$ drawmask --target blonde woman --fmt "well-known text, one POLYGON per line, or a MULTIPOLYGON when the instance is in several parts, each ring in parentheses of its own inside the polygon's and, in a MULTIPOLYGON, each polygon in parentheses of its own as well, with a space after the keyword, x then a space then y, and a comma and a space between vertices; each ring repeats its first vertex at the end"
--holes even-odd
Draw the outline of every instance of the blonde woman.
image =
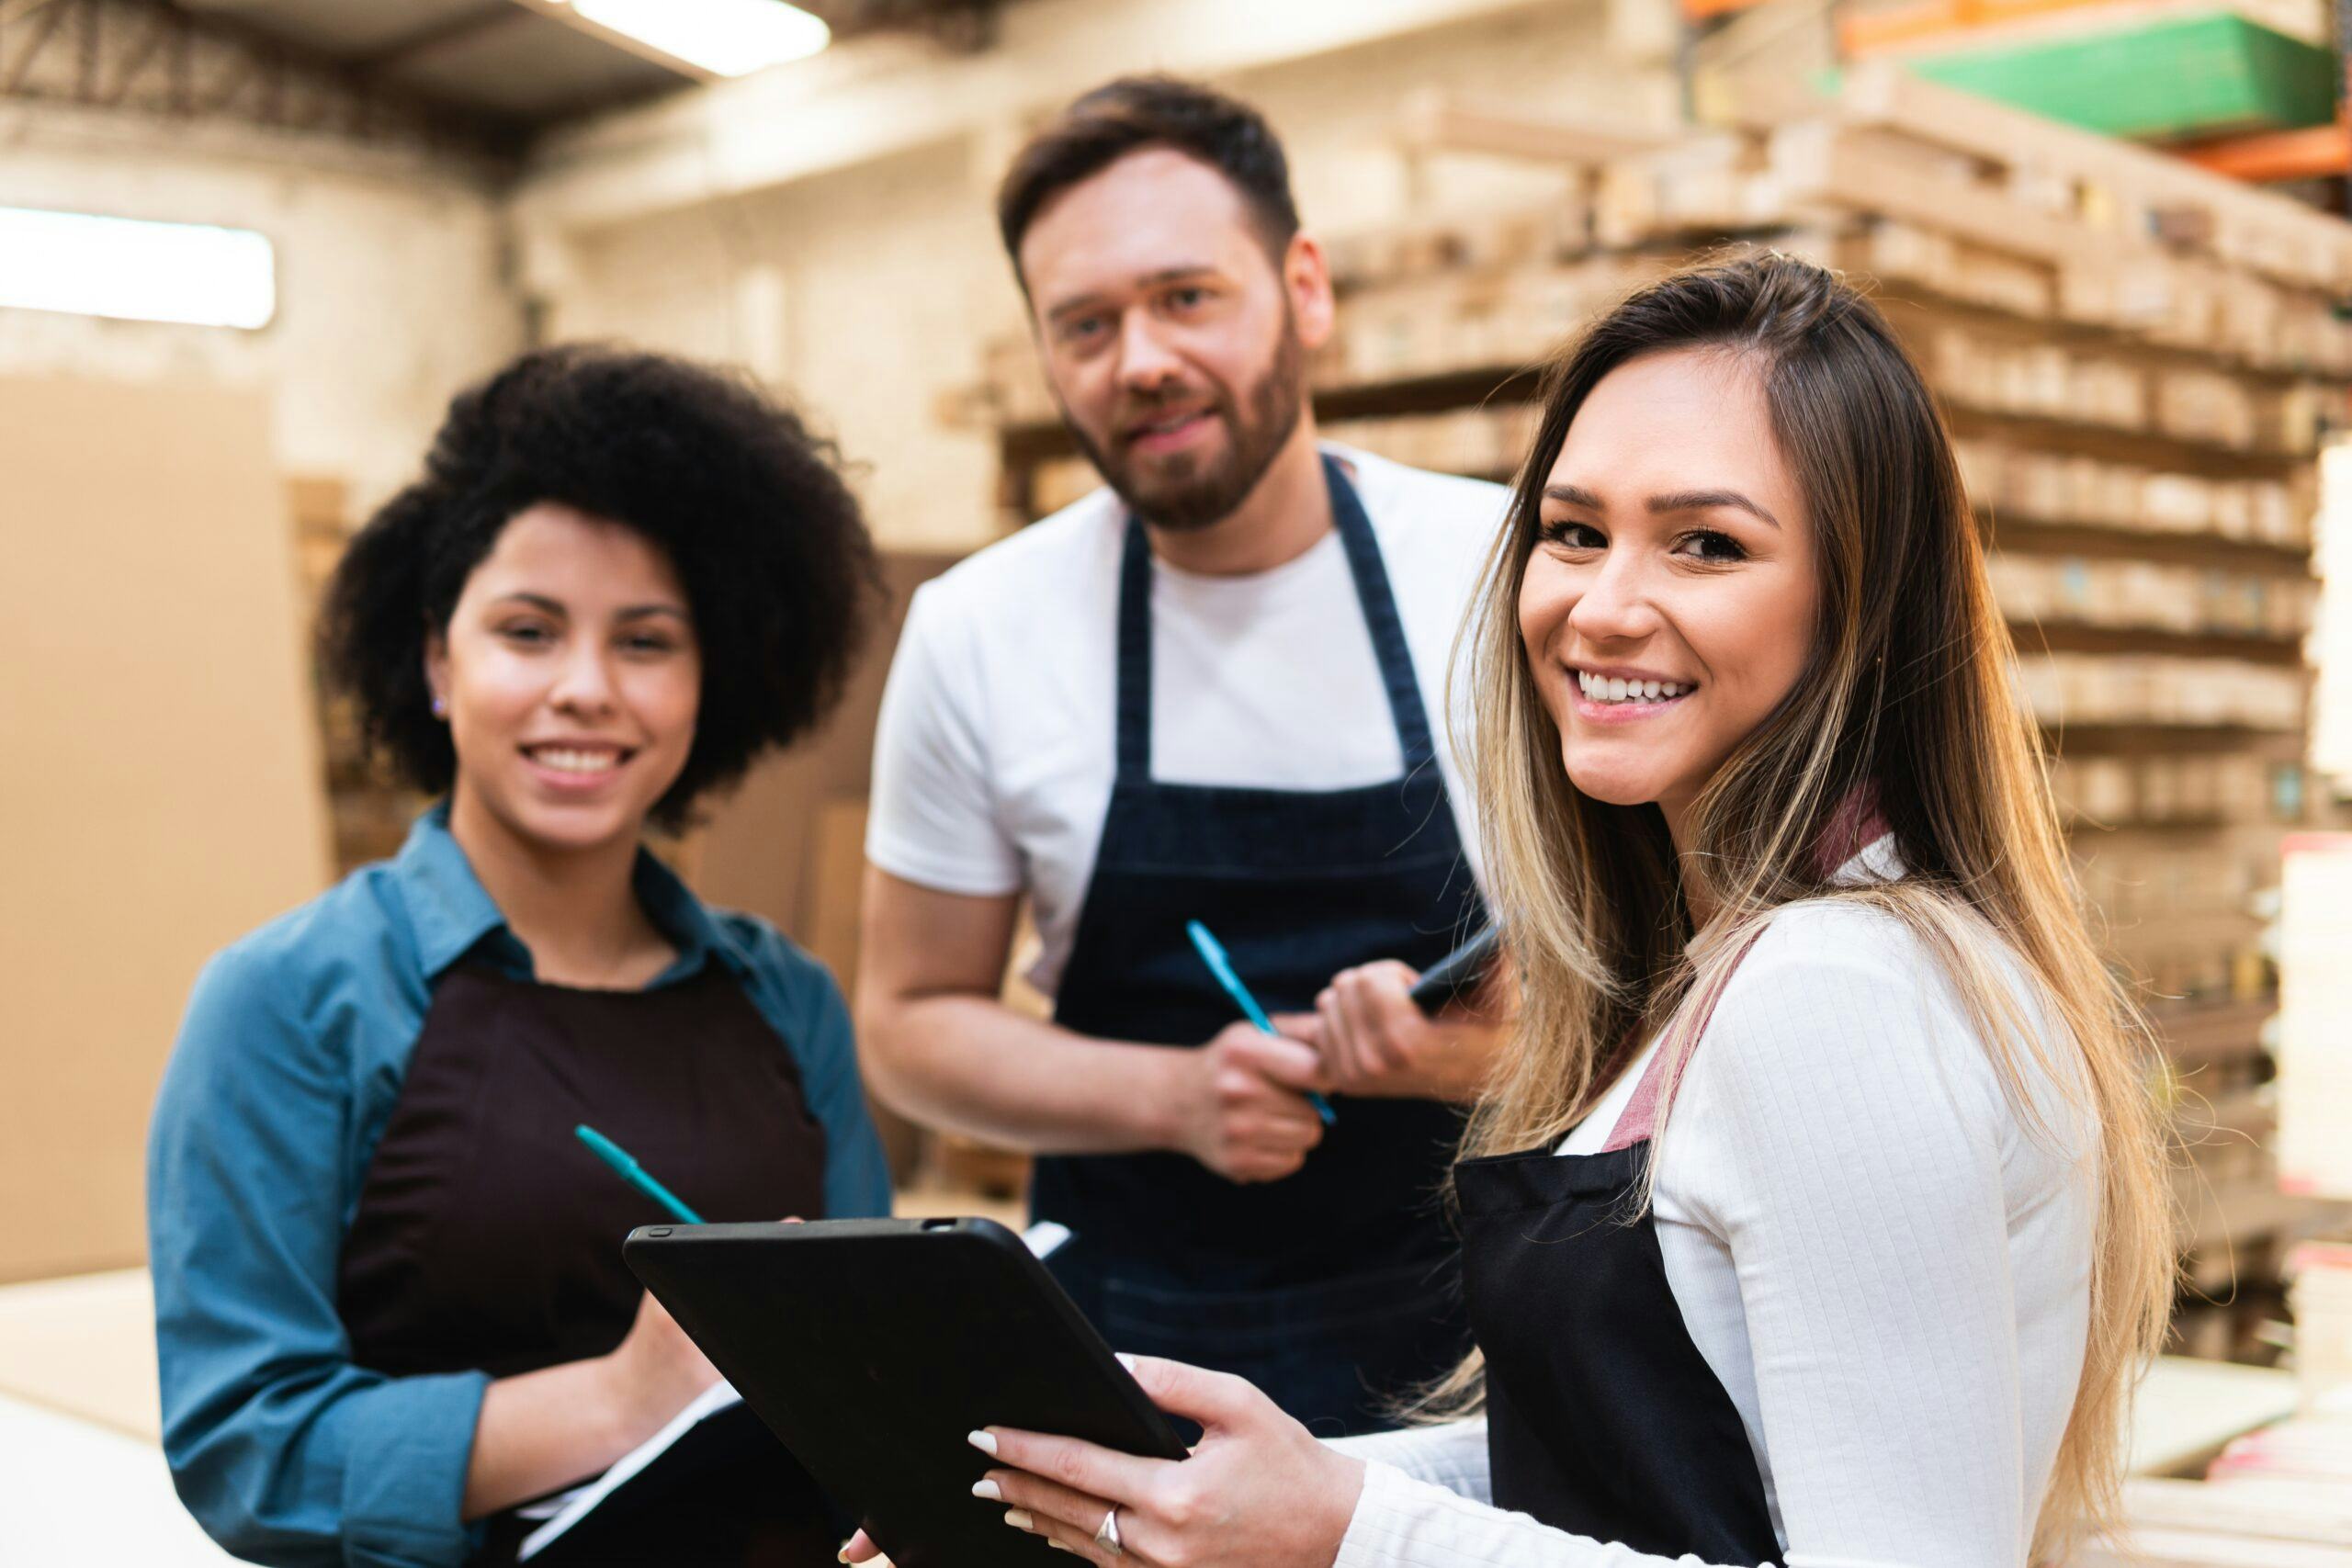
POLYGON ((1498 894, 1522 989, 1517 1043, 1474 1122, 1457 1180, 1469 1314, 1482 1351, 1458 1378, 1468 1416, 1398 1434, 1321 1444, 1243 1382, 1159 1360, 1136 1363, 1155 1399, 1205 1428, 1189 1462, 1146 1461, 1053 1436, 991 1428, 973 1438, 996 1461, 976 1491, 1018 1527, 1100 1564, 1326 1568, 1329 1564, 1988 1568, 2054 1561, 2113 1498, 2129 1390, 2164 1325, 2171 1272, 2159 1140, 2132 1014, 2087 939, 1969 507, 1930 395, 1875 309, 1831 274, 1775 255, 1685 272, 1639 293, 1593 327, 1551 377, 1543 423, 1469 641, 1480 712, 1479 785, 1498 894))

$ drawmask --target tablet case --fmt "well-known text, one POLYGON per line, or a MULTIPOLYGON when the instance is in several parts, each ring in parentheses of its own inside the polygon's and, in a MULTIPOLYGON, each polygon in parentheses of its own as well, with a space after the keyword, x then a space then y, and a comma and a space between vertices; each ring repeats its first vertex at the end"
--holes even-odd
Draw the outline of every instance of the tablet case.
POLYGON ((971 1487, 992 1462, 967 1443, 969 1431, 992 1425, 1065 1434, 1146 1456, 1182 1460, 1186 1452, 1170 1426, 1015 1233, 983 1218, 639 1227, 623 1246, 631 1269, 797 1459, 902 1568, 1040 1568, 1069 1560, 1003 1522, 1005 1506, 972 1497, 971 1487))

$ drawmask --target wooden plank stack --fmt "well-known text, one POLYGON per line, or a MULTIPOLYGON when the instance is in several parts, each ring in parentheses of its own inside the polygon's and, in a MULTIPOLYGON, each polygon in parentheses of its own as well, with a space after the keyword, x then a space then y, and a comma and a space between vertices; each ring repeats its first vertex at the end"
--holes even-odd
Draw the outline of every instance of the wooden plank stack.
POLYGON ((2098 1543, 2075 1555, 2068 1568, 2352 1568, 2352 1494, 2340 1483, 2245 1479, 2224 1483, 2154 1478, 2128 1482, 2124 1500, 2126 1527, 2120 1539, 2098 1543))
POLYGON ((2352 834, 2297 834, 2288 840, 2285 864, 2280 971, 2282 1010, 2279 1022, 2280 1120, 2279 1149, 2283 1182, 2295 1192, 2342 1199, 2352 1198, 2352 834))
POLYGON ((2292 1303, 2296 1321, 2296 1371, 2309 1403, 2352 1400, 2352 1244, 2312 1243, 2298 1248, 2290 1262, 2292 1303))

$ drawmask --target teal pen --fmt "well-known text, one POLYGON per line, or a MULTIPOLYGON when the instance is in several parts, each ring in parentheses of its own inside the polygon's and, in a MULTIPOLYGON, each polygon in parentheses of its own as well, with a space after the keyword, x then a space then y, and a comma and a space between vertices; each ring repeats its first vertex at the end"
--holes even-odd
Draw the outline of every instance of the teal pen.
MULTIPOLYGON (((1188 920, 1186 930, 1195 948, 1223 988, 1258 1029, 1270 1035, 1279 1032, 1237 974, 1225 949, 1201 921, 1188 920)), ((1327 1126, 1336 1122, 1335 1112, 1324 1095, 1309 1090, 1306 1097, 1327 1126)))
POLYGON ((706 1221, 642 1168, 639 1162, 613 1141, 585 1124, 575 1125, 575 1136, 626 1181, 667 1209, 679 1222, 700 1225, 706 1221))

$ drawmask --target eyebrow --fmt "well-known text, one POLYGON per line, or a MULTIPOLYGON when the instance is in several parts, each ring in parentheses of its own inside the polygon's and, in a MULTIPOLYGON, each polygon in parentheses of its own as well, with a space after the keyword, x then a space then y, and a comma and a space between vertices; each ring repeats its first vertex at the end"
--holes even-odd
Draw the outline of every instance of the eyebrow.
MULTIPOLYGON (((1136 286, 1148 288, 1161 287, 1190 279, 1217 276, 1218 270, 1213 264, 1204 262, 1182 264, 1159 269, 1135 279, 1136 286)), ((1100 305, 1101 295, 1089 293, 1055 305, 1046 311, 1046 321, 1057 322, 1070 314, 1100 305)))
MULTIPOLYGON (((1651 514, 1667 514, 1726 507, 1747 512, 1778 530, 1781 524, 1769 510, 1739 492, 1723 488, 1669 492, 1648 497, 1645 507, 1651 514)), ((1545 498, 1595 511, 1607 510, 1597 494, 1576 485, 1557 484, 1545 486, 1545 498)))
MULTIPOLYGON (((673 616, 683 621, 691 618, 683 607, 668 603, 649 603, 623 607, 615 613, 614 619, 622 620, 660 615, 673 616)), ((569 618, 569 613, 562 602, 544 595, 525 592, 517 592, 501 596, 499 603, 519 603, 559 617, 569 618)))

